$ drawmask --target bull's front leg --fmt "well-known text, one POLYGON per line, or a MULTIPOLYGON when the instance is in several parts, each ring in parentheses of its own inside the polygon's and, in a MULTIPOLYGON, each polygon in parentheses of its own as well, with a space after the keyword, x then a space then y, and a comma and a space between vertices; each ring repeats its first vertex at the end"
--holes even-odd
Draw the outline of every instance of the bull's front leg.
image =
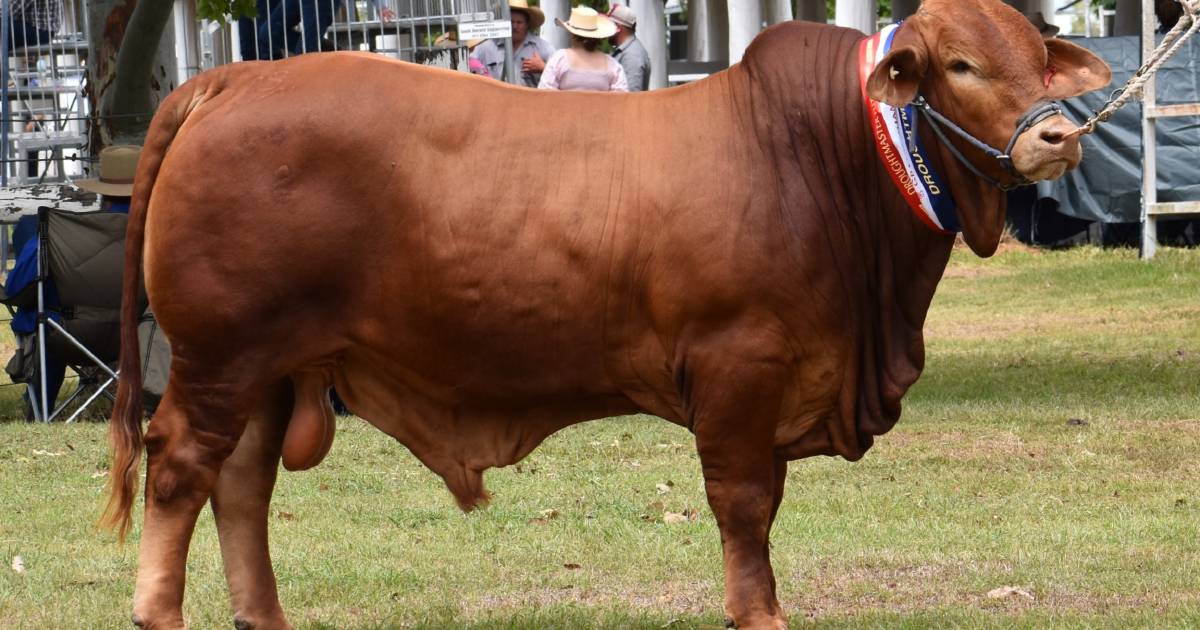
POLYGON ((786 464, 774 456, 774 439, 786 373, 783 362, 771 359, 738 361, 736 352, 715 352, 709 362, 690 361, 683 382, 684 403, 691 420, 704 475, 708 500, 720 530, 725 570, 725 608, 730 621, 739 628, 770 629, 787 628, 787 619, 776 598, 774 577, 768 555, 769 531, 782 496, 786 464))
POLYGON ((260 412, 251 417, 235 450, 222 466, 211 501, 217 527, 224 567, 234 613, 234 626, 239 630, 286 629, 290 628, 279 601, 268 546, 268 521, 270 502, 277 475, 284 435, 292 408, 292 393, 286 383, 269 393, 260 412))

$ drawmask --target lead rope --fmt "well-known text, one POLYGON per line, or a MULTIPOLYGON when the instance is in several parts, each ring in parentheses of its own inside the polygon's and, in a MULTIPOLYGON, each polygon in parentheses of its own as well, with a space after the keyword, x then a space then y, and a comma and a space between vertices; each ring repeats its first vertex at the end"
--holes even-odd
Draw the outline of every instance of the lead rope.
POLYGON ((1183 43, 1200 29, 1200 0, 1176 0, 1184 7, 1184 13, 1173 29, 1166 34, 1157 48, 1151 53, 1150 57, 1135 73, 1123 87, 1113 92, 1104 107, 1076 129, 1068 133, 1066 137, 1093 133, 1099 123, 1107 122, 1116 111, 1125 105, 1128 101, 1141 96, 1144 85, 1154 73, 1158 71, 1165 62, 1178 52, 1183 43))

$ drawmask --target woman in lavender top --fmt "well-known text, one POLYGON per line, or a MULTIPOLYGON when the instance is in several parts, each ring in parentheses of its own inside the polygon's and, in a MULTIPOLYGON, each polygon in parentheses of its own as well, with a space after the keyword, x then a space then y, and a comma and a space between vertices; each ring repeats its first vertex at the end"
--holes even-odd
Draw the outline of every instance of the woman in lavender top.
POLYGON ((556 18, 556 23, 571 34, 572 40, 569 48, 555 52, 547 62, 538 85, 539 89, 566 90, 614 91, 628 92, 628 87, 624 70, 616 60, 598 49, 600 43, 614 34, 618 27, 608 18, 587 7, 574 7, 567 23, 556 18))

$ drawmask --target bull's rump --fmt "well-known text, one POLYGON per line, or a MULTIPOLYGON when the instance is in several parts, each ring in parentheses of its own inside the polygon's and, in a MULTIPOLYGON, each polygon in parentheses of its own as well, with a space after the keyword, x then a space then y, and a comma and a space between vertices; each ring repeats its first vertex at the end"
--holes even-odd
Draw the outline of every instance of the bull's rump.
POLYGON ((467 396, 476 386, 491 394, 610 394, 620 390, 612 368, 650 335, 642 287, 634 288, 647 236, 669 231, 673 206, 697 198, 663 187, 675 166, 664 160, 698 141, 657 119, 654 101, 611 95, 547 94, 518 89, 456 73, 424 69, 368 55, 313 55, 284 63, 235 65, 207 75, 212 95, 191 113, 170 148, 154 187, 147 221, 146 268, 148 292, 165 331, 184 351, 209 352, 213 336, 230 341, 224 349, 275 348, 265 373, 283 373, 357 347, 423 381, 467 396), (625 148, 622 141, 642 127, 658 135, 660 155, 625 148))

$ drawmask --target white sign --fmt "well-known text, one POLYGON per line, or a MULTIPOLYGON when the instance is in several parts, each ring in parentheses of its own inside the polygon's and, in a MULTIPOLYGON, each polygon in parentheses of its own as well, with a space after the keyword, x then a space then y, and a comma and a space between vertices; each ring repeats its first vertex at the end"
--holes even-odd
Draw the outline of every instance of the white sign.
POLYGON ((512 31, 511 22, 506 20, 492 20, 494 21, 471 22, 462 22, 458 24, 458 41, 465 41, 479 39, 488 39, 507 38, 511 37, 512 31))

